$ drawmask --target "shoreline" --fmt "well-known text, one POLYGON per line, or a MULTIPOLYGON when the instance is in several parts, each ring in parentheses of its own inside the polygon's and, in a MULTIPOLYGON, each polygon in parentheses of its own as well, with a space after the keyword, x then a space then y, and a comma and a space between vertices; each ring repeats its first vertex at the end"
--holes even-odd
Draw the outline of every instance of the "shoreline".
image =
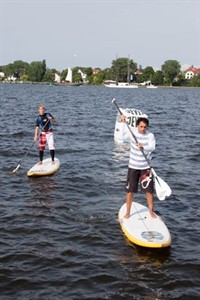
MULTIPOLYGON (((29 82, 23 81, 25 82, 20 81, 22 82, 17 81, 13 82, 13 81, 8 82, 0 81, 0 84, 27 84, 42 85, 57 86, 52 82, 29 82)), ((163 86, 165 85, 159 86, 158 84, 157 88, 159 89, 160 88, 168 88, 172 89, 181 88, 200 89, 200 87, 186 86, 163 86)), ((83 84, 80 86, 105 86, 102 84, 97 85, 89 84, 83 84)), ((144 86, 138 86, 139 90, 141 88, 147 88, 144 86)))

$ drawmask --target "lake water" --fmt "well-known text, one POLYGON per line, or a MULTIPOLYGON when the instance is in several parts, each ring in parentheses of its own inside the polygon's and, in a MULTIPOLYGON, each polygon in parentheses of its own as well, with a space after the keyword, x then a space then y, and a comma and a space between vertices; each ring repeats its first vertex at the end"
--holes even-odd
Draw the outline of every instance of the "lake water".
MULTIPOLYGON (((0 139, 0 154, 1 162, 0 185, 1 189, 0 206, 0 299, 5 300, 9 299, 31 300, 42 299, 55 300, 110 299, 114 300, 127 299, 144 299, 148 300, 165 299, 200 299, 200 238, 199 234, 200 218, 200 134, 199 111, 200 89, 118 89, 102 87, 62 87, 28 84, 0 84, 1 122, 0 139), (124 236, 117 219, 118 210, 125 201, 124 183, 126 179, 129 151, 126 145, 118 145, 114 142, 113 137, 116 114, 116 107, 110 102, 115 97, 120 107, 140 109, 150 117, 150 130, 155 134, 157 146, 152 163, 158 175, 168 183, 173 191, 171 197, 164 201, 155 200, 155 210, 161 214, 172 235, 172 244, 170 248, 157 250, 138 247, 129 243, 124 236), (28 178, 25 173, 38 159, 38 152, 36 143, 27 155, 16 173, 8 172, 15 169, 32 144, 37 113, 37 105, 42 102, 58 121, 54 126, 56 156, 61 160, 61 169, 52 177, 28 178)), ((135 200, 146 205, 145 195, 138 193, 135 200)), ((45 158, 49 157, 49 151, 45 150, 45 158)))

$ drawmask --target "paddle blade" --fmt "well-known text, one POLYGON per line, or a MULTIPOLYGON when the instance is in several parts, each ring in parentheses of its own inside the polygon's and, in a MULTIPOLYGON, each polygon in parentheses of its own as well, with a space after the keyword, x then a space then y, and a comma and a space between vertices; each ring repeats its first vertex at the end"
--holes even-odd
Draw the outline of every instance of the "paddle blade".
POLYGON ((14 173, 19 169, 20 165, 19 163, 18 166, 11 172, 14 173))
POLYGON ((165 198, 170 196, 171 194, 171 189, 167 183, 162 179, 158 176, 156 174, 155 179, 155 186, 156 194, 159 200, 165 200, 165 198))

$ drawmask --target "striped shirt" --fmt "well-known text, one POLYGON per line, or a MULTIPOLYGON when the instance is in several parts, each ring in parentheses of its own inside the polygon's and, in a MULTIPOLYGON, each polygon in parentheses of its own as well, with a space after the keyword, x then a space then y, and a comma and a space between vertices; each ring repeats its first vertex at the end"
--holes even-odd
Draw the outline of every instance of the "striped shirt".
MULTIPOLYGON (((129 168, 134 169, 141 170, 149 168, 149 165, 140 149, 136 146, 136 143, 133 137, 131 136, 130 154, 129 161, 129 168)), ((143 146, 144 152, 146 155, 148 160, 150 161, 152 157, 151 154, 155 149, 156 141, 155 143, 155 138, 153 134, 147 131, 143 134, 139 133, 137 128, 133 128, 130 130, 132 130, 138 141, 139 144, 140 142, 143 146)))

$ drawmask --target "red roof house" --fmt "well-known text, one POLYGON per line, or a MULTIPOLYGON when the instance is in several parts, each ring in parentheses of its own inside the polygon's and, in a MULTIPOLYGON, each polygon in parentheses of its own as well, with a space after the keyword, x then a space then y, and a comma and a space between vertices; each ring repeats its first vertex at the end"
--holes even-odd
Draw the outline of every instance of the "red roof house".
POLYGON ((200 70, 196 68, 193 66, 189 67, 185 72, 185 79, 190 79, 194 77, 195 76, 199 75, 200 74, 200 70))

